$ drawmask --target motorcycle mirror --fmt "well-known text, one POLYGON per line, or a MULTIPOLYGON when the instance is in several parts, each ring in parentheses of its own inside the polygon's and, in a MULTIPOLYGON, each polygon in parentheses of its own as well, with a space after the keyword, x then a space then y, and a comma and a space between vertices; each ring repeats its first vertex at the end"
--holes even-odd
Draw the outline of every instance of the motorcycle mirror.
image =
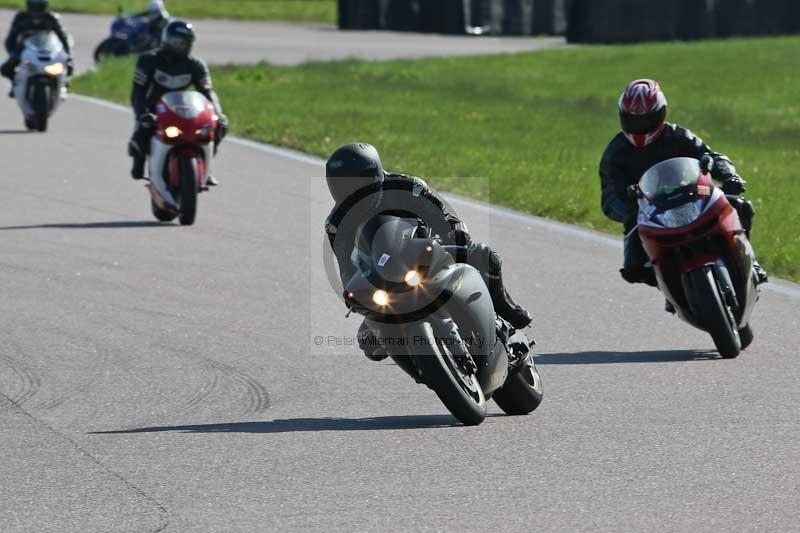
POLYGON ((703 173, 711 173, 714 167, 714 160, 712 156, 706 153, 702 158, 700 162, 700 166, 703 173))

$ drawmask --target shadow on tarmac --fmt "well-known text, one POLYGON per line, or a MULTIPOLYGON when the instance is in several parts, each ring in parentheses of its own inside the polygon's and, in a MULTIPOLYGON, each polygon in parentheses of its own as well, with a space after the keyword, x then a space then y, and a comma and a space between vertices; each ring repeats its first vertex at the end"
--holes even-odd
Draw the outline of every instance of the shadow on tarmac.
POLYGON ((128 434, 162 432, 205 433, 279 433, 302 432, 346 431, 400 430, 405 429, 424 429, 458 427, 463 427, 452 415, 430 415, 428 416, 393 416, 355 419, 341 418, 312 418, 278 419, 271 421, 194 425, 151 427, 111 431, 92 432, 91 434, 128 434))
POLYGON ((536 365, 573 365, 596 364, 637 363, 657 363, 672 362, 705 361, 722 359, 716 351, 682 350, 673 350, 669 351, 608 352, 593 352, 559 353, 544 354, 535 356, 536 365))
POLYGON ((0 231, 28 230, 37 229, 104 229, 166 227, 179 227, 173 223, 165 223, 154 221, 114 221, 112 222, 76 223, 52 224, 28 225, 0 227, 0 231))
POLYGON ((34 133, 34 132, 29 130, 23 129, 20 129, 16 130, 0 130, 0 135, 18 135, 34 133))

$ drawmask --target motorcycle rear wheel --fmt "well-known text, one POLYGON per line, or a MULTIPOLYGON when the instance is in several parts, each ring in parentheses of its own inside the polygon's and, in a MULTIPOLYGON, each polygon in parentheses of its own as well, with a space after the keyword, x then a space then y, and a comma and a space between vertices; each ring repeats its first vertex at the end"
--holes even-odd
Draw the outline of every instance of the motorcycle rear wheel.
POLYGON ((95 63, 99 63, 103 57, 108 56, 117 57, 127 55, 128 51, 127 45, 121 40, 112 37, 106 39, 99 44, 94 53, 94 59, 95 63))
POLYGON ((177 216, 177 214, 161 209, 157 206, 155 202, 151 198, 151 209, 154 216, 158 221, 163 222, 170 222, 174 220, 177 216))
POLYGON ((739 330, 739 335, 741 342, 741 349, 744 350, 749 347, 752 343, 754 339, 754 333, 751 326, 749 324, 743 328, 739 330))
POLYGON ((542 380, 531 356, 529 356, 530 360, 521 367, 512 371, 503 386, 494 393, 492 397, 499 407, 508 415, 517 416, 529 414, 539 407, 543 398, 543 391, 542 380))
POLYGON ((742 344, 732 311, 727 306, 721 292, 712 267, 705 267, 688 273, 690 284, 690 299, 695 316, 702 320, 707 331, 712 337, 718 351, 723 358, 730 359, 738 357, 742 348, 742 344))

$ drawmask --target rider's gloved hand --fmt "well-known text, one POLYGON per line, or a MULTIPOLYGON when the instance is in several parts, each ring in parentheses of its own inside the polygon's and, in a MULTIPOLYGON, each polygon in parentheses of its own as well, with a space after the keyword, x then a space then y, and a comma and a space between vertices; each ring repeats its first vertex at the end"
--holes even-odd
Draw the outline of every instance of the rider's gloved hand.
POLYGON ((470 234, 466 231, 461 229, 455 229, 454 232, 454 239, 457 245, 464 246, 468 246, 471 242, 471 238, 470 234))
POLYGON ((139 124, 141 128, 148 129, 154 129, 157 124, 157 118, 155 114, 149 113, 143 113, 138 119, 139 124))
POLYGON ((728 179, 723 182, 722 189, 725 194, 728 195, 738 196, 742 194, 746 191, 746 181, 741 178, 737 176, 728 179))

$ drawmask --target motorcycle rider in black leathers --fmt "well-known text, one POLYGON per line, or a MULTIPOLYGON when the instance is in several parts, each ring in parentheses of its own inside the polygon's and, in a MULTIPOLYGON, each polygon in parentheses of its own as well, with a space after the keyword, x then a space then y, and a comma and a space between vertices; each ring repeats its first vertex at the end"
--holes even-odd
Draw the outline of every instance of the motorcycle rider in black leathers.
MULTIPOLYGON (((0 74, 13 82, 16 69, 20 62, 20 58, 23 48, 23 40, 33 33, 41 31, 53 31, 61 42, 67 55, 71 54, 69 39, 62 25, 58 15, 49 11, 49 0, 27 0, 27 10, 18 12, 14 19, 9 33, 5 41, 5 48, 10 57, 0 68, 0 74)), ((69 77, 73 72, 73 63, 71 57, 66 64, 69 77)))
MULTIPOLYGON (((351 259, 358 225, 381 213, 396 213, 420 219, 446 242, 467 247, 464 261, 481 272, 487 284, 497 313, 517 330, 527 327, 532 321, 530 314, 511 299, 503 284, 501 257, 486 244, 472 242, 465 225, 446 202, 420 178, 384 172, 378 151, 369 144, 357 143, 343 146, 334 152, 326 164, 327 185, 336 204, 326 221, 326 233, 337 260, 342 283, 346 285, 357 270, 351 259), (365 193, 371 196, 367 207, 348 207, 347 199, 365 193), (386 190, 392 190, 392 200, 387 200, 386 190)), ((357 336, 359 346, 370 359, 379 361, 387 357, 387 353, 375 343, 373 334, 363 322, 357 336)))
MULTIPOLYGON (((642 175, 654 165, 673 158, 688 157, 700 160, 707 154, 713 158, 712 178, 721 183, 723 191, 737 211, 745 230, 750 231, 755 212, 752 204, 740 196, 745 192, 746 182, 738 175, 735 167, 729 158, 713 151, 699 138, 690 131, 677 125, 666 122, 667 110, 667 100, 658 83, 654 80, 642 79, 630 83, 620 98, 619 107, 622 131, 611 142, 603 155, 599 169, 602 191, 602 210, 607 217, 624 225, 625 236, 624 247, 624 265, 620 272, 623 278, 630 283, 645 283, 656 286, 655 273, 644 250, 638 231, 637 220, 638 208, 636 200, 629 196, 628 189, 631 185, 637 184, 642 175)), ((756 261, 755 266, 760 283, 767 282, 767 274, 756 261)))
MULTIPOLYGON (((133 109, 137 119, 136 128, 129 144, 129 154, 133 159, 132 178, 137 179, 144 179, 145 164, 152 138, 155 132, 156 118, 152 111, 161 96, 167 92, 185 90, 192 86, 211 101, 219 118, 218 143, 228 132, 228 121, 222 111, 219 99, 213 88, 208 66, 201 60, 190 55, 195 38, 195 34, 191 24, 178 20, 169 23, 164 30, 161 47, 157 50, 140 56, 135 70, 131 100, 133 109)), ((216 179, 209 177, 208 185, 217 185, 216 179)))

